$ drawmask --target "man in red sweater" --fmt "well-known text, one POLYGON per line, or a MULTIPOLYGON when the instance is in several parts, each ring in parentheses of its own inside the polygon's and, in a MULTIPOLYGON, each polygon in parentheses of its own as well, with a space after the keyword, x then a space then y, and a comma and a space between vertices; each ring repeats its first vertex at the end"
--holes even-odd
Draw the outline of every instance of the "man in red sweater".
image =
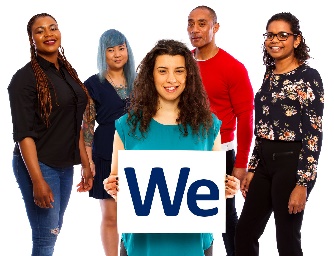
MULTIPOLYGON (((241 180, 246 176, 248 159, 253 133, 253 126, 254 94, 247 71, 243 64, 222 49, 217 46, 215 42, 215 34, 219 29, 219 25, 215 11, 209 7, 205 6, 198 6, 191 11, 188 17, 188 25, 187 29, 190 41, 193 47, 194 58, 196 59, 199 66, 203 82, 209 98, 212 111, 222 122, 221 131, 221 139, 222 149, 226 151, 226 173, 231 174, 241 180), (234 144, 235 136, 235 131, 236 133, 236 149, 234 144)), ((228 256, 234 256, 234 241, 235 229, 238 219, 237 212, 235 206, 235 198, 226 199, 226 232, 223 236, 226 251, 228 256)))

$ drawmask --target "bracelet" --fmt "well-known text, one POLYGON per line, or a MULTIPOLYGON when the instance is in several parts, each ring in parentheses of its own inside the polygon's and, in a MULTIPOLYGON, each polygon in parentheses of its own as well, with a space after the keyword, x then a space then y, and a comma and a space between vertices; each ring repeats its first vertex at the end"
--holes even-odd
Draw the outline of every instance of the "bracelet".
POLYGON ((95 163, 93 162, 89 162, 90 165, 93 165, 95 163))

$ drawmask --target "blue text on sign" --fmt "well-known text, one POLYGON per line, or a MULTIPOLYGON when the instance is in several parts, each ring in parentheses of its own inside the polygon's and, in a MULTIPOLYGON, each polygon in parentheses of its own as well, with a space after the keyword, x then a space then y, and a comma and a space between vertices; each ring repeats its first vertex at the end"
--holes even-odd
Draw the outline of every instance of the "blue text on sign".
MULTIPOLYGON (((159 167, 152 168, 148 184, 144 202, 142 204, 142 201, 136 176, 135 169, 131 167, 124 168, 124 169, 136 215, 139 216, 149 216, 156 186, 158 187, 159 192, 165 215, 168 216, 176 216, 178 215, 188 179, 190 168, 186 167, 181 168, 173 202, 171 201, 163 169, 159 167)), ((218 208, 216 207, 209 209, 203 209, 198 206, 197 201, 200 200, 219 200, 219 190, 217 185, 213 181, 205 179, 200 179, 191 184, 187 192, 187 204, 190 211, 195 215, 204 217, 213 216, 218 213, 218 208), (205 194, 197 194, 199 187, 207 187, 211 193, 205 194)))

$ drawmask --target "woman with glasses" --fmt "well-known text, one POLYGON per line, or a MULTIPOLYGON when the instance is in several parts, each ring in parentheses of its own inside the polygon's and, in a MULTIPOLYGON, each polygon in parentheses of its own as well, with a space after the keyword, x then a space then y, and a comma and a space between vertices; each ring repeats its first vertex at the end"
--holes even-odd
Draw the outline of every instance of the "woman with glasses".
POLYGON ((255 96, 255 145, 248 166, 249 172, 240 187, 245 200, 242 212, 236 229, 236 256, 247 256, 259 255, 259 240, 273 211, 274 212, 277 246, 279 255, 303 255, 301 244, 301 228, 305 208, 308 197, 315 183, 317 175, 317 168, 322 142, 322 120, 324 104, 324 93, 322 81, 318 71, 310 67, 306 62, 310 58, 309 49, 301 32, 298 19, 290 13, 283 12, 274 15, 268 20, 264 36, 263 59, 266 69, 262 86, 255 96))

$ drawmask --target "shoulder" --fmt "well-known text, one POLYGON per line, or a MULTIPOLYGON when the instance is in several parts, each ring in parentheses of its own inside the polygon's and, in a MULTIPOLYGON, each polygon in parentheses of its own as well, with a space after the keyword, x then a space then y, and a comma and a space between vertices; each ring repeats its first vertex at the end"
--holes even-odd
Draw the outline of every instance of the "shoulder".
POLYGON ((17 77, 23 75, 30 74, 34 75, 31 63, 29 61, 28 63, 16 71, 14 75, 13 76, 13 77, 17 77))
POLYGON ((301 72, 301 73, 306 75, 307 76, 311 78, 320 79, 321 79, 321 77, 318 71, 316 70, 318 69, 313 68, 308 65, 302 65, 301 72))
POLYGON ((296 70, 292 75, 294 80, 298 86, 300 90, 304 91, 304 96, 307 96, 306 95, 312 99, 316 96, 314 95, 320 95, 319 99, 323 99, 324 90, 322 80, 320 75, 318 71, 314 68, 312 68, 306 64, 304 64, 299 67, 296 70))
POLYGON ((94 89, 95 86, 96 88, 96 85, 101 84, 100 80, 97 74, 94 74, 84 81, 84 84, 89 91, 95 90, 94 89))
POLYGON ((219 47, 219 52, 218 52, 221 57, 230 62, 229 64, 236 65, 236 66, 240 66, 244 67, 244 64, 229 53, 224 50, 220 48, 219 47))
POLYGON ((323 90, 323 86, 321 77, 317 69, 313 68, 312 68, 306 64, 302 64, 296 71, 295 74, 293 74, 298 81, 303 82, 301 83, 307 86, 305 87, 312 87, 316 88, 316 87, 321 90, 323 90))
POLYGON ((115 127, 118 133, 121 137, 124 142, 124 138, 125 134, 128 134, 130 127, 127 122, 128 115, 127 113, 123 115, 116 120, 115 121, 115 127))
POLYGON ((30 87, 35 88, 36 86, 36 81, 34 73, 30 62, 27 63, 27 64, 15 72, 15 73, 12 77, 12 78, 8 87, 8 89, 13 90, 19 89, 23 87, 30 87))
POLYGON ((85 86, 86 84, 90 84, 94 83, 99 82, 99 78, 97 74, 93 74, 95 75, 92 75, 84 81, 85 86))
POLYGON ((212 115, 213 122, 213 126, 216 128, 220 129, 220 127, 222 123, 222 121, 218 119, 218 118, 214 113, 210 114, 212 115))
POLYGON ((226 73, 231 74, 234 78, 236 72, 240 74, 248 75, 248 74, 247 70, 244 64, 229 53, 224 50, 220 48, 219 47, 219 51, 217 55, 217 60, 221 63, 223 63, 222 67, 226 70, 230 71, 226 73))
POLYGON ((123 115, 116 120, 116 123, 119 125, 124 126, 126 124, 128 116, 128 113, 127 113, 123 115))

